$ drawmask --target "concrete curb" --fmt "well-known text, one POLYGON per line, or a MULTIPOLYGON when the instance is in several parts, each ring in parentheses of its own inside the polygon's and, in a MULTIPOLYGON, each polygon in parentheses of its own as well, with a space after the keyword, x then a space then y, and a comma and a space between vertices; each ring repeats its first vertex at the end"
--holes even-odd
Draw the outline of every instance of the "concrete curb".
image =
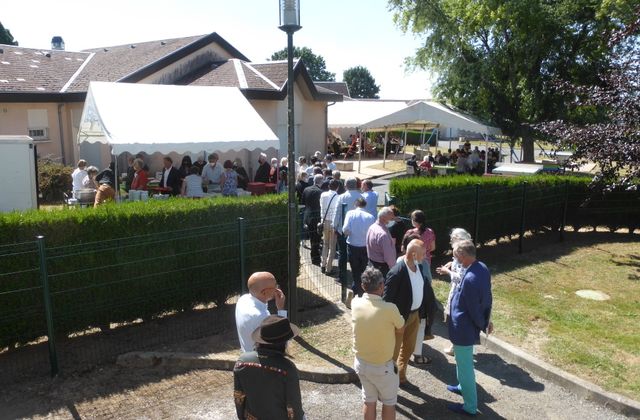
MULTIPOLYGON (((232 371, 237 358, 230 358, 228 354, 220 355, 199 354, 195 353, 163 352, 131 352, 119 356, 116 363, 120 366, 131 368, 175 367, 232 371)), ((302 363, 296 363, 301 381, 302 380, 319 383, 334 384, 338 384, 353 383, 358 381, 357 374, 351 368, 343 369, 337 367, 327 368, 320 368, 302 363)))
POLYGON ((509 344, 493 336, 488 336, 481 335, 481 342, 485 347, 510 362, 560 386, 581 397, 625 415, 636 418, 640 417, 640 403, 631 399, 615 393, 609 392, 596 385, 538 359, 516 347, 509 344))

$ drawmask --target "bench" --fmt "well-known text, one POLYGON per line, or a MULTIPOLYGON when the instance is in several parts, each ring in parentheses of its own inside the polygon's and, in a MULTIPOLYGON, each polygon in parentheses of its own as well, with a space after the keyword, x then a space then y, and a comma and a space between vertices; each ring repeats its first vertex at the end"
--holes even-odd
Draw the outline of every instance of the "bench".
POLYGON ((335 161, 336 169, 340 171, 353 171, 353 162, 351 161, 335 161))

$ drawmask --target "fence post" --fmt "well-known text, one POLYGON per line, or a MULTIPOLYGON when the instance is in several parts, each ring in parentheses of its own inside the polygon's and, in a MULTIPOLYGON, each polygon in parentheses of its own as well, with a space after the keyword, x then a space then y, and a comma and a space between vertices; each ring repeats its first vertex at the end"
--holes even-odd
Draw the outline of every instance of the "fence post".
POLYGON ((525 227, 526 199, 527 185, 527 181, 523 181, 523 188, 522 199, 520 229, 519 236, 518 253, 522 253, 523 238, 524 234, 525 227))
POLYGON ((246 281, 246 265, 245 242, 245 219, 241 217, 238 217, 238 243, 239 249, 240 271, 240 275, 241 289, 243 294, 248 292, 246 281))
POLYGON ((43 289, 43 293, 45 312, 47 327, 48 343, 49 357, 52 377, 57 375, 59 371, 55 340, 55 334, 53 322, 52 308, 48 277, 46 259, 45 240, 44 236, 40 235, 36 237, 37 241, 41 278, 43 289))
POLYGON ((479 205, 480 187, 480 183, 477 183, 475 187, 475 201, 474 224, 474 234, 473 239, 476 245, 480 243, 478 236, 479 228, 479 205))

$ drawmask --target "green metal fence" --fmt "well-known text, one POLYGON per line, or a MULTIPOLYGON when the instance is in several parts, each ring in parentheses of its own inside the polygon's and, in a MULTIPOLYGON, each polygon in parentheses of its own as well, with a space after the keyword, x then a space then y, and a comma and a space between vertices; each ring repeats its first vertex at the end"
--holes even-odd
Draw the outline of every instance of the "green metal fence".
MULTIPOLYGON (((158 233, 62 246, 48 246, 46 236, 28 242, 0 246, 0 382, 9 382, 20 376, 81 370, 103 362, 113 361, 117 355, 130 351, 169 348, 177 342, 234 332, 234 302, 246 290, 246 278, 254 271, 271 270, 285 291, 296 293, 298 306, 289 310, 302 326, 313 321, 312 310, 342 299, 349 284, 347 271, 340 273, 336 259, 333 272, 330 276, 311 263, 306 231, 299 229, 299 268, 296 291, 287 290, 287 215, 261 218, 239 218, 235 221, 182 230, 164 231, 159 226, 158 233)), ((588 223, 613 227, 609 221, 614 219, 616 226, 631 226, 638 221, 637 197, 615 196, 608 200, 593 200, 584 205, 584 198, 559 185, 551 189, 524 184, 519 187, 496 187, 480 189, 476 186, 414 198, 428 216, 428 223, 437 233, 439 251, 448 250, 448 231, 454 227, 465 227, 479 243, 500 236, 519 235, 521 252, 524 232, 552 228, 562 234, 565 224, 580 227, 588 223)))

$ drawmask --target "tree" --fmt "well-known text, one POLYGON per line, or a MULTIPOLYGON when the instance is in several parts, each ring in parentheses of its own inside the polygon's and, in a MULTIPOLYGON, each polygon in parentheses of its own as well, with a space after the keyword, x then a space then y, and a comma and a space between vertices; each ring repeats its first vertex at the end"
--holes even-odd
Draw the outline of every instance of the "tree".
MULTIPOLYGON (((307 68, 310 76, 313 81, 335 81, 335 73, 327 72, 325 61, 322 56, 314 54, 310 48, 306 47, 298 48, 300 47, 295 47, 293 52, 294 58, 301 58, 307 68)), ((287 49, 285 49, 272 53, 271 60, 287 60, 287 49)))
POLYGON ((7 28, 6 30, 0 21, 0 44, 13 45, 18 45, 18 42, 14 40, 14 39, 11 33, 7 28))
POLYGON ((343 74, 343 80, 347 85, 349 89, 349 92, 352 98, 378 98, 380 87, 375 84, 375 80, 367 68, 362 66, 357 66, 345 70, 343 74))
POLYGON ((601 35, 624 26, 636 0, 521 0, 515 1, 473 0, 390 0, 390 4, 395 11, 395 22, 405 31, 411 31, 425 37, 424 44, 408 62, 412 65, 433 70, 439 74, 433 91, 454 105, 496 125, 514 142, 522 138, 524 161, 533 161, 534 131, 529 124, 564 117, 570 97, 552 88, 552 80, 556 78, 580 84, 593 84, 595 75, 611 61, 610 51, 607 47, 607 38, 601 35))
POLYGON ((574 150, 571 162, 576 165, 595 161, 598 165, 598 171, 591 184, 595 191, 612 191, 618 189, 637 189, 640 178, 640 5, 635 12, 636 20, 625 29, 611 34, 603 34, 610 42, 610 47, 613 52, 613 59, 610 66, 600 73, 595 84, 578 86, 562 81, 557 81, 557 89, 573 97, 568 118, 534 125, 540 132, 554 142, 558 148, 574 150))

